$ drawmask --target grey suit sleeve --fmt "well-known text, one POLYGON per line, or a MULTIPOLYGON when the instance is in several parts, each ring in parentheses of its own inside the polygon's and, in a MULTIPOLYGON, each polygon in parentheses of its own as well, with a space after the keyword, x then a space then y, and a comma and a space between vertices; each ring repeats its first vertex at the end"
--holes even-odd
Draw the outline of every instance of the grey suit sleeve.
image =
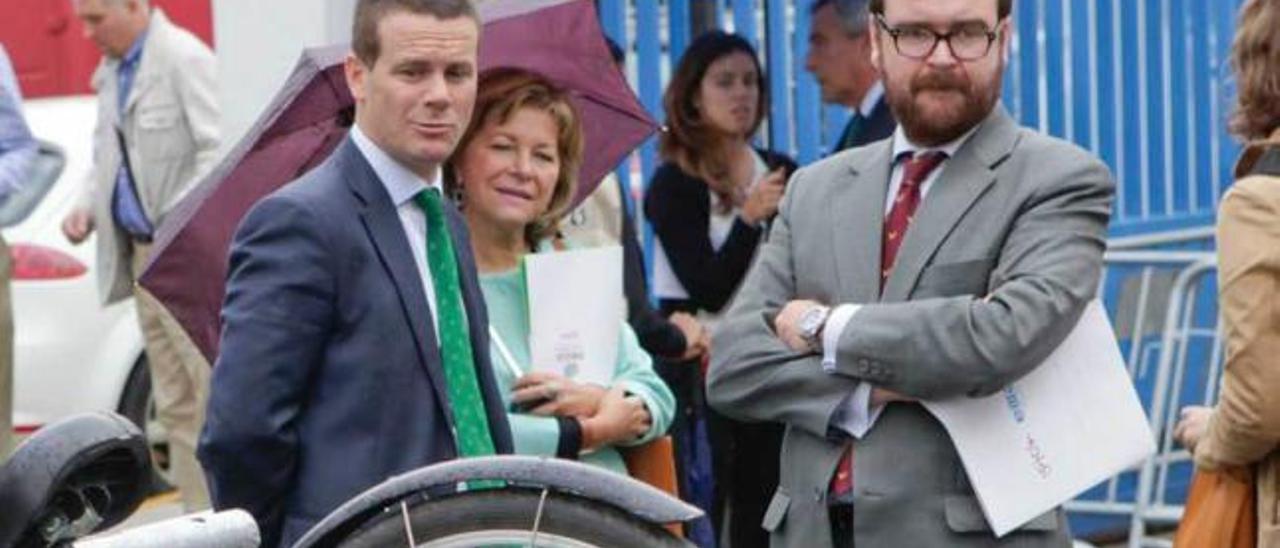
POLYGON ((1061 174, 1037 186, 1022 204, 1001 249, 990 281, 991 293, 984 297, 961 296, 864 305, 841 334, 837 362, 838 372, 918 399, 939 399, 957 396, 984 396, 995 392, 1034 369, 1065 338, 1098 287, 1114 185, 1106 168, 1094 158, 1049 146, 1037 152, 1035 171, 1061 174))
POLYGON ((707 397, 710 404, 721 413, 743 420, 782 422, 820 436, 828 436, 831 419, 837 408, 858 384, 858 380, 824 372, 817 354, 792 352, 775 336, 769 319, 796 295, 792 257, 790 224, 797 212, 795 204, 806 186, 801 180, 807 171, 802 169, 793 176, 772 226, 769 238, 761 247, 757 261, 749 272, 737 297, 714 336, 711 365, 707 381, 707 397))
POLYGON ((213 370, 206 422, 198 449, 200 460, 206 471, 213 501, 217 509, 244 508, 254 516, 268 539, 278 533, 285 496, 292 487, 298 458, 296 422, 315 367, 319 363, 332 322, 335 289, 328 244, 318 227, 317 216, 298 204, 273 196, 255 206, 238 229, 231 252, 227 294, 222 313, 223 327, 219 357, 213 370))

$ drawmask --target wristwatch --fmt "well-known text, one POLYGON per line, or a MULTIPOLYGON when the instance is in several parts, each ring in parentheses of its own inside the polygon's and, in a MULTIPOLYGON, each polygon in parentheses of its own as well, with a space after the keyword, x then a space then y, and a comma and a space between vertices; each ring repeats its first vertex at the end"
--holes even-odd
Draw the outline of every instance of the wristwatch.
POLYGON ((821 335, 827 319, 831 310, 829 306, 817 305, 809 308, 801 315, 798 321, 798 327, 801 336, 813 351, 817 351, 821 350, 821 335))

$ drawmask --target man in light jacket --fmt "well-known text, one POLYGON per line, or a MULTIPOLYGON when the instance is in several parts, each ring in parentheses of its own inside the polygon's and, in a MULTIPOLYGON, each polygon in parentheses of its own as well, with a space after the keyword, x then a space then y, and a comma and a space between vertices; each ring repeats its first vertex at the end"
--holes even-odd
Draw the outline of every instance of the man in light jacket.
POLYGON ((209 48, 189 32, 172 24, 160 9, 151 10, 146 0, 71 0, 86 33, 105 55, 92 78, 100 102, 94 138, 93 168, 81 202, 65 219, 61 228, 68 239, 77 244, 97 230, 96 272, 104 305, 135 295, 150 369, 158 421, 168 434, 170 470, 189 510, 208 506, 206 488, 194 454, 208 381, 208 365, 190 341, 152 298, 136 291, 135 281, 146 263, 156 229, 199 176, 212 168, 220 144, 214 56, 209 48))

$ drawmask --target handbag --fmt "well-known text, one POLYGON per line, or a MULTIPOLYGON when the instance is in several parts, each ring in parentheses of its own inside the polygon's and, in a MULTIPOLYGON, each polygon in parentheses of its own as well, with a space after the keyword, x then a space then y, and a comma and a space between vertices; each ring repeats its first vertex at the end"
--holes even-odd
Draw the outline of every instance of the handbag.
POLYGON ((1197 469, 1194 474, 1183 516, 1177 529, 1173 544, 1175 548, 1254 548, 1257 543, 1256 478, 1253 466, 1224 468, 1214 471, 1197 469))
MULTIPOLYGON (((678 499, 679 495, 675 464, 674 448, 672 438, 668 435, 637 446, 619 448, 625 462, 628 473, 633 479, 640 481, 660 490, 678 499)), ((678 537, 683 537, 683 527, 681 523, 666 524, 666 528, 678 537)))

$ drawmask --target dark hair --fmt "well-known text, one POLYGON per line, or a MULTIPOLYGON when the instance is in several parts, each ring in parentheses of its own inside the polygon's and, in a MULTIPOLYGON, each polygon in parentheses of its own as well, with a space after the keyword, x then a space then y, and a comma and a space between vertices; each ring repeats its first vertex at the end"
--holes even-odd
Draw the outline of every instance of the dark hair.
POLYGON ((1265 139, 1280 126, 1280 38, 1277 34, 1277 29, 1280 25, 1280 0, 1250 0, 1240 8, 1237 30, 1232 45, 1230 61, 1235 74, 1237 87, 1236 104, 1229 121, 1229 128, 1232 133, 1245 140, 1265 139))
POLYGON ((663 160, 673 163, 686 173, 702 179, 721 199, 721 203, 730 208, 737 204, 732 180, 728 177, 729 159, 724 157, 724 144, 730 137, 705 122, 693 102, 710 65, 722 58, 735 53, 745 53, 754 63, 758 75, 757 84, 759 88, 756 116, 749 133, 754 134, 762 123, 768 99, 764 84, 765 77, 754 48, 742 37, 720 31, 712 31, 702 35, 693 41, 681 58, 664 94, 663 103, 666 114, 666 129, 659 137, 659 153, 663 160))
POLYGON ((465 17, 479 23, 479 16, 470 0, 359 0, 355 9, 352 32, 352 48, 357 57, 367 66, 373 66, 380 55, 380 44, 378 30, 379 24, 388 14, 399 11, 432 16, 441 20, 447 20, 465 17))
MULTIPOLYGON (((997 0, 997 21, 1003 20, 1004 18, 1008 17, 1012 10, 1013 0, 997 0)), ((872 14, 879 15, 883 15, 884 11, 884 6, 885 0, 870 0, 869 5, 869 10, 872 14)))
POLYGON ((568 93, 538 74, 521 68, 499 67, 482 72, 478 78, 476 100, 471 119, 453 154, 446 162, 443 172, 446 190, 457 194, 467 182, 457 180, 458 171, 456 162, 461 160, 477 134, 490 124, 502 124, 507 122, 515 112, 523 108, 531 108, 548 113, 557 125, 557 151, 560 161, 560 169, 548 208, 526 227, 524 236, 531 249, 536 249, 540 241, 558 232, 558 223, 568 213, 577 189, 579 170, 582 164, 585 137, 580 116, 570 100, 568 93))

